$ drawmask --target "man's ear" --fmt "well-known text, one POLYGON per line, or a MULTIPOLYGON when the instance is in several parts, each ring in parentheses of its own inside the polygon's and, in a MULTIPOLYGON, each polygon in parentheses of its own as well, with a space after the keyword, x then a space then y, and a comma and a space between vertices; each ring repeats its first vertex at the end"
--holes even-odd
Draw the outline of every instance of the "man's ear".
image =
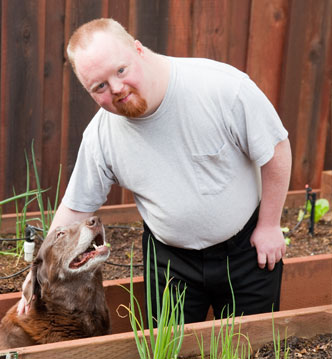
POLYGON ((134 42, 137 53, 141 56, 144 56, 144 49, 142 44, 139 40, 135 40, 134 42))

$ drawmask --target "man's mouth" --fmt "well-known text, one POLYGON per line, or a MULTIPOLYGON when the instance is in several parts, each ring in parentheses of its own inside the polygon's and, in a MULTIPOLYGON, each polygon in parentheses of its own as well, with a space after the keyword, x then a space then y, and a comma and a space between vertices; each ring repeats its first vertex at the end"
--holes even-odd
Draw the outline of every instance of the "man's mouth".
POLYGON ((127 95, 119 99, 118 102, 123 103, 127 102, 131 94, 132 93, 128 93, 127 95))

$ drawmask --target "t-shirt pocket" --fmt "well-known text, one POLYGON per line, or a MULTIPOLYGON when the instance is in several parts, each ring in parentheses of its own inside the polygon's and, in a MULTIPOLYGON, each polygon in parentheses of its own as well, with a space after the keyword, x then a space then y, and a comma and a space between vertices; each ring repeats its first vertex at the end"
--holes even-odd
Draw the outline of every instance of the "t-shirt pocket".
POLYGON ((231 156, 230 151, 227 144, 223 144, 223 146, 219 149, 217 153, 211 154, 193 154, 192 156, 194 167, 195 172, 200 193, 204 195, 216 194, 222 191, 230 182, 234 176, 234 169, 232 165, 231 156))

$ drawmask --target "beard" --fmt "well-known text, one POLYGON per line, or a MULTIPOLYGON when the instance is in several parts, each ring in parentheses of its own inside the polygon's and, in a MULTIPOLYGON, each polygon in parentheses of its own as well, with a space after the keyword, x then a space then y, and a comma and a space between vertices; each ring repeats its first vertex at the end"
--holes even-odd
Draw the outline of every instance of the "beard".
POLYGON ((136 118, 141 116, 146 112, 147 108, 147 103, 145 99, 141 97, 137 90, 130 86, 127 94, 121 94, 117 96, 117 97, 113 99, 113 104, 117 110, 119 114, 128 117, 136 118), (131 99, 126 102, 123 102, 120 100, 129 94, 131 94, 131 99))

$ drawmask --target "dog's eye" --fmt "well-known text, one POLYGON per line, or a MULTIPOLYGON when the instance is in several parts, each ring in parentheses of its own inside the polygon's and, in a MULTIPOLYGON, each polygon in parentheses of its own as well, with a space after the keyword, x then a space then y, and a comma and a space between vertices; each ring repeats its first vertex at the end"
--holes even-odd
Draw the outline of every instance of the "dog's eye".
POLYGON ((57 239, 64 235, 66 233, 64 231, 60 231, 56 233, 56 239, 57 239))

